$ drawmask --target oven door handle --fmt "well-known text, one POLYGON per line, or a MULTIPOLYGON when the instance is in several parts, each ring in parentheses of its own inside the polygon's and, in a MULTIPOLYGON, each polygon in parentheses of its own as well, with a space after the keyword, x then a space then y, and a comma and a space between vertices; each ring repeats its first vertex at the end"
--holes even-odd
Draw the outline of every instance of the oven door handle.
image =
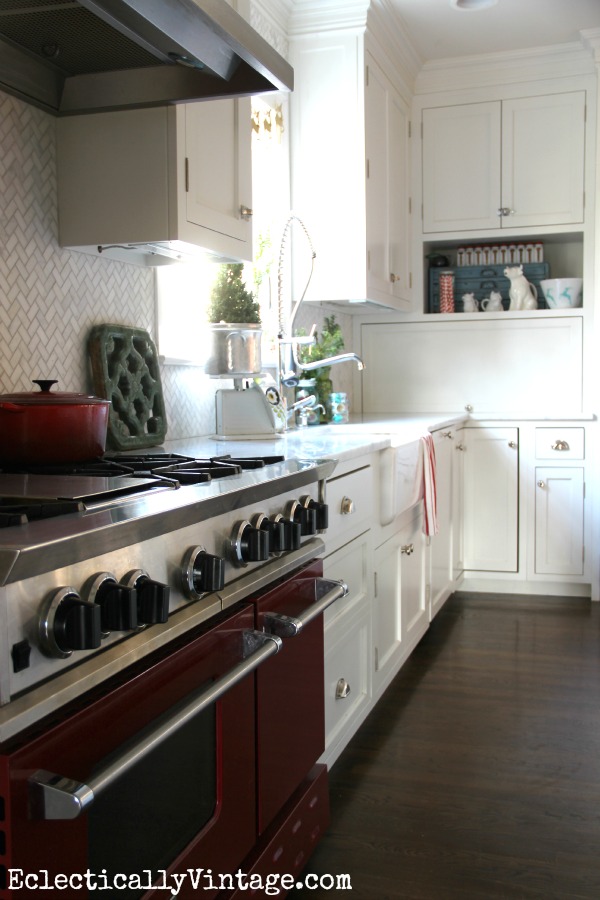
POLYGON ((277 636, 247 629, 243 634, 244 658, 225 675, 209 687, 191 695, 183 707, 165 718, 161 718, 160 722, 132 743, 117 757, 97 771, 85 784, 44 770, 38 770, 29 778, 30 794, 34 817, 49 820, 64 820, 77 818, 105 790, 193 717, 218 700, 230 689, 280 649, 283 641, 277 636))
POLYGON ((324 590, 324 594, 297 616, 290 616, 275 612, 264 613, 263 624, 266 631, 281 638, 293 637, 300 633, 307 624, 320 615, 331 605, 348 594, 349 590, 345 582, 320 578, 315 578, 315 588, 318 596, 324 590))

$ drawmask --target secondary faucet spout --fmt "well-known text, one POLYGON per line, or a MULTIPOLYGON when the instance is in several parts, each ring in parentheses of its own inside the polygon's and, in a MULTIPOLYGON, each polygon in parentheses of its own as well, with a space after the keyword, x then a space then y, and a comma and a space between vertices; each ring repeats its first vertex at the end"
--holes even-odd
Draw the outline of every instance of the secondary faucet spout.
POLYGON ((328 367, 334 365, 345 362, 356 361, 359 372, 365 369, 364 361, 355 353, 349 352, 307 363, 297 363, 304 371, 309 371, 324 367, 328 367))

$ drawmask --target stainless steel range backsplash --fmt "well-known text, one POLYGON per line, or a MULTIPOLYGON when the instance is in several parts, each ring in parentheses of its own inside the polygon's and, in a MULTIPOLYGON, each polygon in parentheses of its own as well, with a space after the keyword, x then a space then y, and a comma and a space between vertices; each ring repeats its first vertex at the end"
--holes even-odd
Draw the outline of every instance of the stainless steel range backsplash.
MULTIPOLYGON (((57 220, 55 146, 55 118, 0 91, 0 392, 31 390, 33 378, 56 378, 61 390, 90 391, 91 385, 86 345, 91 326, 102 323, 126 324, 144 328, 156 339, 155 322, 154 281, 153 270, 102 260, 59 248, 57 241, 57 220)), ((197 367, 162 366, 162 377, 169 428, 167 437, 173 439, 208 434, 215 428, 214 393, 222 384, 210 379, 197 367)), ((351 374, 348 366, 338 366, 335 389, 351 391, 351 374)), ((302 313, 321 322, 323 312, 307 305, 302 313)))

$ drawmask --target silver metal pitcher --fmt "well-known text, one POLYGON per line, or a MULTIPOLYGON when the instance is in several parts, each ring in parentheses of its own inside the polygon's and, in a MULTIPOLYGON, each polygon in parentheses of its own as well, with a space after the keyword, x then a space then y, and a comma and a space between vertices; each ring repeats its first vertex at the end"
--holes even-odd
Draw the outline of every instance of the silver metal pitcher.
POLYGON ((212 336, 212 346, 210 355, 205 367, 206 373, 213 377, 229 377, 234 378, 251 377, 261 374, 262 369, 261 350, 262 329, 260 324, 241 323, 215 323, 210 325, 212 336))

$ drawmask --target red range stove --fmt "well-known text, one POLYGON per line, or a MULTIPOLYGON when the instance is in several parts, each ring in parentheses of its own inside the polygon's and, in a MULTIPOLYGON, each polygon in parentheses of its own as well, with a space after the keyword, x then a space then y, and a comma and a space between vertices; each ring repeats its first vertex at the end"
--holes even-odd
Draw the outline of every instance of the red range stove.
POLYGON ((107 456, 89 465, 0 473, 0 898, 14 898, 45 884, 72 898, 111 885, 121 898, 164 897, 167 885, 183 897, 231 897, 240 890, 262 897, 260 885, 286 875, 288 889, 304 866, 328 821, 327 773, 317 762, 324 748, 322 611, 348 591, 343 583, 322 579, 323 532, 328 528, 325 483, 336 462, 277 458, 194 458, 156 454, 107 456))

